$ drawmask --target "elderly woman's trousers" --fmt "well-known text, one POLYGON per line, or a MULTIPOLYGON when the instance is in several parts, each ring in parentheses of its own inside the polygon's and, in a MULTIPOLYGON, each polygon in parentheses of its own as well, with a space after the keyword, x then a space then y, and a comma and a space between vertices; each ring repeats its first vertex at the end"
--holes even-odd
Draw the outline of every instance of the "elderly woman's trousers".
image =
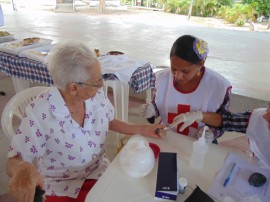
POLYGON ((83 185, 77 198, 73 198, 64 196, 46 196, 46 200, 45 198, 44 202, 84 202, 86 197, 88 193, 94 185, 95 184, 97 180, 91 179, 87 180, 86 180, 83 185))

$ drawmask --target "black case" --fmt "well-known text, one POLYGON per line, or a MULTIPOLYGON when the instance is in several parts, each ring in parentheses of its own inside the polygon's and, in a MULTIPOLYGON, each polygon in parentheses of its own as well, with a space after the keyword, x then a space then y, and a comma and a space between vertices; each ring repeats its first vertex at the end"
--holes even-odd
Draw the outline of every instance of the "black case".
POLYGON ((176 200, 178 191, 178 185, 177 158, 177 153, 160 152, 159 157, 156 187, 155 197, 159 198, 172 200, 176 200))
POLYGON ((200 186, 197 186, 190 196, 184 201, 187 202, 213 202, 215 201, 198 187, 200 186))

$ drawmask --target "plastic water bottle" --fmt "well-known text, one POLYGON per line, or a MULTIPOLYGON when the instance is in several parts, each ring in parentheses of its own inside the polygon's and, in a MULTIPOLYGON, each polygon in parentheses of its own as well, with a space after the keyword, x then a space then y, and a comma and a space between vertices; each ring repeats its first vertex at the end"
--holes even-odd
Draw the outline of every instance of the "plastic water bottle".
POLYGON ((190 160, 190 166, 194 169, 202 169, 204 165, 204 159, 206 154, 208 150, 208 145, 206 143, 205 136, 205 132, 208 128, 208 126, 204 126, 204 128, 202 136, 198 140, 193 143, 193 148, 190 160))

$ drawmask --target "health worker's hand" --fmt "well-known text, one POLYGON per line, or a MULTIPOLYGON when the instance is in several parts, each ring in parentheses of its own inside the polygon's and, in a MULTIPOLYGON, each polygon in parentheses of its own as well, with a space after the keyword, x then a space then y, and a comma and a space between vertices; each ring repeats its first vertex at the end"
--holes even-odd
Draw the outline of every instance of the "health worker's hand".
POLYGON ((183 123, 183 124, 180 129, 180 133, 181 132, 186 128, 195 122, 201 122, 203 118, 203 115, 201 111, 198 111, 194 112, 187 112, 179 115, 174 118, 173 123, 170 124, 170 127, 176 127, 178 124, 183 123))
POLYGON ((156 111, 154 106, 153 103, 149 103, 141 105, 139 109, 140 111, 140 116, 143 118, 147 118, 145 119, 150 118, 156 116, 156 111))

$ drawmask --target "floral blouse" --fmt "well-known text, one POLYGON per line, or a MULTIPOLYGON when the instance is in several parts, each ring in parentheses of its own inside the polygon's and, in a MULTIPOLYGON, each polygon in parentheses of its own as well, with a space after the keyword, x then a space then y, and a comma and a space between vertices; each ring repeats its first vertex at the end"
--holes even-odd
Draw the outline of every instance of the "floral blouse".
POLYGON ((43 176, 46 190, 46 195, 65 196, 76 198, 85 179, 98 179, 108 166, 109 162, 105 155, 105 140, 108 133, 109 123, 114 117, 114 108, 108 99, 104 94, 103 90, 99 89, 96 95, 92 98, 85 101, 86 110, 83 127, 73 120, 65 103, 59 91, 56 87, 51 87, 41 95, 26 108, 26 112, 20 125, 11 143, 8 154, 9 158, 16 156, 20 157, 24 160, 30 162, 37 161, 39 172, 43 176))

